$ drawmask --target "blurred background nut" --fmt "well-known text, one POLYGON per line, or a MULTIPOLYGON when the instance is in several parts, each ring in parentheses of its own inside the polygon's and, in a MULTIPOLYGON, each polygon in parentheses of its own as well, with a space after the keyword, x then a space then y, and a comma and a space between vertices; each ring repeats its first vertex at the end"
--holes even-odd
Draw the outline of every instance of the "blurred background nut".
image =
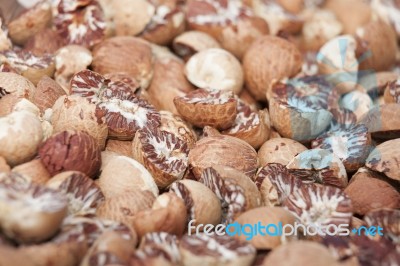
POLYGON ((18 112, 14 112, 4 117, 0 117, 0 156, 4 157, 4 158, 11 167, 28 161, 36 155, 37 150, 43 139, 43 132, 40 120, 34 115, 26 111, 20 111, 18 112))
POLYGON ((179 56, 185 60, 188 60, 192 56, 197 53, 204 50, 212 48, 220 48, 219 43, 211 36, 206 33, 199 31, 186 31, 175 38, 172 46, 175 53, 179 56))
POLYGON ((30 161, 19 165, 13 168, 12 171, 13 172, 23 175, 29 178, 29 179, 32 183, 39 184, 45 184, 51 177, 50 173, 47 170, 43 164, 40 159, 34 159, 30 161))
POLYGON ((22 98, 17 96, 13 94, 7 94, 0 99, 0 116, 5 116, 11 114, 12 112, 25 111, 26 111, 33 114, 38 117, 40 117, 40 111, 38 107, 33 103, 25 98, 22 98))
POLYGON ((22 76, 15 73, 5 72, 0 72, 0 98, 7 94, 11 94, 15 95, 19 97, 30 99, 34 96, 35 87, 32 83, 32 82, 22 76))
POLYGON ((105 151, 108 151, 117 153, 119 155, 130 157, 132 158, 133 157, 132 152, 132 145, 131 141, 114 140, 110 139, 108 139, 106 144, 105 151))
POLYGON ((62 96, 66 94, 65 93, 61 86, 56 82, 54 80, 47 76, 43 76, 39 81, 36 88, 35 92, 33 96, 32 101, 40 110, 41 114, 44 114, 47 109, 52 108, 57 99, 62 96))
POLYGON ((165 111, 160 111, 161 117, 161 123, 160 130, 163 130, 171 133, 183 140, 186 141, 189 147, 190 148, 194 146, 197 140, 197 136, 194 131, 190 124, 186 123, 180 116, 172 114, 171 112, 165 111))
POLYGON ((41 30, 34 35, 28 39, 24 46, 24 50, 32 52, 32 54, 39 56, 46 54, 55 54, 57 50, 63 46, 63 40, 54 29, 48 28, 44 28, 46 29, 41 30))
POLYGON ((5 157, 0 157, 0 172, 4 173, 4 172, 6 173, 10 171, 10 166, 9 166, 4 158, 5 157))
POLYGON ((85 132, 81 131, 63 131, 55 134, 45 141, 39 150, 39 155, 41 160, 51 175, 54 175, 64 171, 80 171, 92 178, 96 176, 100 168, 101 162, 101 151, 94 138, 85 132))
POLYGON ((260 164, 260 166, 264 166, 269 163, 279 163, 286 166, 295 156, 304 151, 308 149, 305 146, 298 142, 294 140, 286 138, 276 138, 268 140, 262 145, 258 151, 258 157, 260 164))

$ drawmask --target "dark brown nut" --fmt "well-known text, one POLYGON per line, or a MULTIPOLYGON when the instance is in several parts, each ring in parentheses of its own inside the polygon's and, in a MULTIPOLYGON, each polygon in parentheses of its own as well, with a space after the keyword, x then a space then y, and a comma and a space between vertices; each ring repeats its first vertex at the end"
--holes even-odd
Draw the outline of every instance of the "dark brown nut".
POLYGON ((400 139, 395 139, 386 141, 379 145, 374 148, 371 152, 366 160, 365 166, 375 171, 380 172, 384 174, 388 177, 395 180, 400 181, 400 174, 398 161, 399 159, 398 154, 398 150, 400 146, 400 139))
MULTIPOLYGON (((67 200, 65 196, 58 192, 41 185, 26 182, 24 183, 13 180, 3 180, 0 183, 0 207, 2 210, 0 217, 0 226, 4 234, 14 240, 20 243, 29 243, 40 242, 49 238, 57 232, 67 212, 67 200)), ((13 175, 8 178, 13 179, 13 175)))
POLYGON ((164 232, 154 232, 144 235, 140 243, 139 250, 150 248, 163 250, 169 257, 173 263, 180 265, 181 261, 181 256, 179 251, 178 242, 178 238, 174 235, 164 232))
POLYGON ((137 38, 125 36, 113 37, 102 42, 95 47, 93 51, 93 60, 92 67, 94 71, 104 75, 109 73, 124 72, 139 82, 140 86, 144 91, 149 85, 153 75, 153 61, 152 52, 150 46, 142 40, 137 38))
POLYGON ((24 77, 18 74, 9 72, 0 72, 0 99, 4 96, 8 94, 12 94, 18 97, 29 99, 31 99, 34 94, 35 89, 35 85, 30 81, 24 77))
MULTIPOLYGON (((121 194, 126 192, 127 193, 138 190, 138 189, 143 191, 148 190, 152 192, 154 196, 158 196, 158 189, 152 176, 144 166, 135 160, 128 157, 116 155, 111 155, 111 158, 107 159, 102 159, 103 163, 100 177, 97 184, 99 185, 106 198, 121 194)), ((104 151, 101 158, 103 158, 104 151)))
POLYGON ((32 98, 32 102, 40 109, 41 114, 44 114, 47 109, 52 108, 57 99, 62 96, 66 94, 62 87, 56 82, 52 79, 47 76, 43 76, 39 81, 37 85, 36 89, 32 98))
POLYGON ((31 160, 35 155, 43 138, 43 132, 40 120, 32 113, 25 111, 17 111, 3 117, 0 117, 0 154, 7 162, 11 167, 31 160))
POLYGON ((36 85, 42 77, 46 75, 52 77, 55 71, 54 57, 48 54, 41 56, 35 56, 30 52, 22 51, 24 50, 18 51, 9 50, 1 53, 0 58, 2 62, 6 62, 19 73, 26 78, 36 85))
MULTIPOLYGON (((222 214, 220 201, 214 193, 207 187, 201 183, 193 180, 182 180, 173 183, 170 187, 170 191, 176 194, 179 198, 183 199, 186 206, 187 214, 187 221, 189 222, 193 220, 192 224, 193 228, 188 228, 193 234, 197 225, 204 224, 202 225, 209 224, 216 225, 220 223, 222 214)), ((203 232, 204 227, 198 229, 203 232)))
POLYGON ((53 23, 59 35, 62 36, 67 44, 78 44, 87 47, 91 47, 103 40, 105 33, 106 24, 104 20, 104 14, 99 4, 95 1, 65 0, 60 0, 57 7, 57 12, 54 16, 53 23))
POLYGON ((221 132, 224 134, 229 135, 243 140, 250 144, 253 148, 258 149, 264 142, 268 140, 270 131, 270 122, 268 110, 264 109, 259 111, 253 111, 250 105, 248 105, 243 101, 237 98, 237 112, 236 117, 234 123, 231 128, 230 128, 221 132))
POLYGON ((108 151, 117 153, 119 155, 130 157, 132 158, 132 145, 131 141, 127 141, 115 140, 109 139, 106 144, 105 151, 108 151))
POLYGON ((108 134, 110 138, 115 138, 121 140, 130 140, 134 138, 136 132, 141 129, 148 128, 157 128, 160 124, 161 118, 159 112, 150 104, 146 101, 139 98, 134 98, 130 100, 123 100, 115 98, 105 99, 96 105, 96 115, 99 119, 103 119, 106 121, 108 128, 108 134))
POLYGON ((55 133, 61 132, 67 130, 76 130, 85 131, 95 139, 100 149, 104 149, 107 136, 108 136, 108 128, 104 119, 96 117, 96 105, 90 103, 85 99, 76 95, 69 96, 62 96, 56 101, 52 109, 51 122, 55 133))
POLYGON ((383 230, 383 237, 391 241, 397 245, 400 243, 400 229, 399 225, 400 217, 400 210, 387 208, 382 208, 384 209, 379 209, 368 212, 364 217, 365 222, 369 226, 380 226, 383 230))
POLYGON ((161 58, 156 58, 154 65, 154 75, 150 85, 147 90, 143 91, 142 92, 141 96, 146 99, 159 110, 166 110, 175 114, 179 114, 173 102, 174 98, 179 96, 181 97, 190 92, 195 89, 194 88, 185 77, 184 72, 184 63, 176 58, 170 57, 165 57, 161 58))
POLYGON ((103 194, 100 189, 96 183, 82 172, 72 171, 68 171, 61 173, 54 176, 46 183, 47 187, 52 188, 66 195, 68 202, 68 215, 81 215, 92 214, 96 213, 98 206, 103 203, 104 199, 103 194))
POLYGON ((329 250, 320 244, 309 241, 295 241, 278 247, 268 254, 262 265, 265 266, 271 266, 279 264, 283 266, 296 265, 300 265, 319 266, 317 265, 335 266, 339 265, 335 258, 330 254, 329 250))
POLYGON ((303 151, 308 150, 305 146, 298 142, 294 140, 285 138, 275 138, 267 141, 262 145, 258 151, 258 157, 260 164, 260 166, 264 166, 269 163, 278 163, 286 166, 293 158, 303 151))
POLYGON ((46 29, 41 30, 33 36, 29 38, 24 46, 24 50, 28 51, 35 55, 40 56, 46 54, 55 54, 57 50, 63 46, 63 40, 54 29, 48 28, 44 28, 46 29))
POLYGON ((172 114, 171 112, 165 111, 160 111, 161 117, 161 125, 158 129, 163 130, 169 132, 173 134, 186 142, 189 148, 192 148, 195 144, 197 140, 197 136, 192 127, 181 118, 180 116, 172 114))
POLYGON ((180 35, 175 38, 172 45, 174 52, 185 60, 189 59, 193 55, 201 51, 212 48, 220 48, 219 43, 211 36, 206 33, 199 31, 186 31, 180 35))
POLYGON ((248 266, 252 264, 256 254, 256 249, 250 244, 246 242, 241 242, 236 239, 226 235, 217 235, 215 234, 211 236, 204 234, 199 234, 195 235, 185 235, 180 242, 179 247, 182 258, 182 262, 184 266, 195 265, 224 265, 222 266, 231 265, 239 265, 248 266))
POLYGON ((91 51, 82 46, 76 45, 68 45, 59 49, 55 54, 55 62, 56 66, 55 79, 63 88, 67 92, 69 92, 70 84, 70 80, 74 74, 87 68, 92 62, 92 56, 91 51))
POLYGON ((399 104, 400 102, 400 76, 396 81, 396 79, 388 83, 385 89, 384 95, 385 103, 395 103, 399 104))
POLYGON ((347 186, 348 180, 346 170, 342 162, 337 155, 327 150, 319 149, 310 149, 312 150, 307 150, 299 154, 286 166, 293 175, 301 179, 305 183, 316 183, 343 188, 347 186))
POLYGON ((230 53, 220 48, 210 48, 202 51, 192 56, 185 65, 185 74, 188 80, 194 85, 199 88, 234 92, 235 94, 239 94, 243 86, 243 71, 239 61, 230 53))
POLYGON ((189 148, 187 143, 174 134, 166 131, 155 129, 144 129, 137 131, 137 132, 132 143, 132 150, 133 158, 135 159, 146 167, 152 175, 156 183, 159 188, 165 188, 173 182, 182 179, 188 167, 188 158, 189 148))
POLYGON ((337 156, 342 161, 344 166, 348 172, 354 172, 364 165, 366 159, 371 148, 371 137, 367 127, 364 125, 360 124, 346 127, 333 127, 327 132, 319 136, 317 139, 313 140, 311 145, 313 149, 324 149, 328 150, 337 156))
POLYGON ((223 216, 222 223, 230 223, 242 213, 248 210, 261 206, 261 196, 256 185, 252 181, 252 180, 240 172, 232 168, 224 166, 215 166, 212 168, 206 168, 202 173, 199 181, 212 190, 221 202, 223 216))
POLYGON ((317 234, 320 235, 328 234, 330 231, 330 225, 350 224, 351 222, 353 209, 351 200, 341 189, 330 186, 324 186, 312 184, 308 185, 304 185, 299 189, 293 191, 287 198, 283 204, 296 218, 301 223, 305 225, 318 225, 321 230, 317 230, 317 234))
POLYGON ((216 90, 197 89, 197 90, 188 93, 182 97, 177 97, 174 99, 174 103, 179 113, 183 119, 198 127, 210 126, 219 129, 227 129, 233 125, 237 112, 237 103, 232 92, 227 92, 216 90))
POLYGON ((136 214, 133 220, 133 225, 139 237, 144 237, 151 232, 167 232, 181 237, 185 232, 187 220, 187 211, 185 203, 183 199, 179 198, 176 194, 170 192, 168 193, 164 193, 156 198, 151 208, 140 212, 136 214))
POLYGON ((46 1, 40 1, 36 5, 22 13, 15 18, 8 24, 9 34, 10 39, 16 44, 22 46, 27 42, 29 38, 33 36, 46 27, 50 24, 52 18, 51 9, 51 5, 46 1))
POLYGON ((39 150, 39 156, 44 165, 51 175, 55 175, 64 171, 79 171, 93 178, 96 176, 100 168, 101 162, 101 151, 95 139, 87 133, 83 131, 74 131, 70 130, 60 132, 52 136, 43 143, 39 150))
MULTIPOLYGON (((295 222, 295 217, 288 211, 282 208, 278 207, 260 207, 248 211, 240 215, 234 222, 241 225, 246 224, 250 224, 254 225, 261 221, 264 224, 275 224, 282 223, 283 226, 287 224, 293 225, 295 222)), ((296 237, 292 236, 272 236, 267 234, 265 235, 257 234, 252 238, 247 241, 257 249, 272 249, 278 246, 287 241, 289 241, 296 237)), ((247 240, 245 235, 241 234, 242 235, 235 234, 234 237, 242 241, 247 240)))
POLYGON ((0 155, 0 173, 6 173, 10 172, 10 166, 9 166, 4 158, 5 157, 1 157, 0 155))
POLYGON ((396 34, 390 25, 378 20, 369 23, 364 26, 357 29, 355 35, 357 42, 357 57, 360 57, 367 53, 371 55, 361 62, 359 68, 362 70, 373 69, 376 71, 381 71, 386 70, 392 66, 396 61, 397 44, 396 41, 396 34), (383 46, 381 45, 381 41, 387 45, 383 46))
POLYGON ((233 137, 222 135, 216 135, 203 138, 197 142, 193 149, 190 150, 189 155, 189 163, 196 178, 198 179, 204 169, 218 165, 231 167, 243 173, 250 178, 253 178, 257 170, 258 165, 257 152, 249 144, 239 139, 233 137))
POLYGON ((51 177, 50 173, 47 170, 43 164, 40 159, 35 159, 25 163, 21 164, 13 168, 12 171, 13 172, 23 175, 29 178, 29 179, 32 183, 39 184, 45 184, 51 177))
POLYGON ((278 163, 269 163, 262 168, 257 174, 254 181, 259 190, 265 206, 269 207, 276 206, 280 206, 293 191, 300 189, 301 185, 301 180, 290 174, 289 170, 283 165, 278 163))
POLYGON ((399 208, 400 204, 400 193, 393 187, 388 179, 377 173, 361 167, 353 176, 348 186, 345 190, 345 193, 351 198, 354 210, 354 212, 360 215, 364 215, 370 211, 381 208, 399 208))

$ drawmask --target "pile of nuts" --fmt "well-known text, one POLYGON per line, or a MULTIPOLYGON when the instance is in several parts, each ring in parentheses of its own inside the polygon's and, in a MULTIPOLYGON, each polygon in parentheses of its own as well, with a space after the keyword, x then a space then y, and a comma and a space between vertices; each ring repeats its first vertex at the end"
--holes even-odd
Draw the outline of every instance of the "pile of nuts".
POLYGON ((177 265, 188 266, 243 265, 350 266, 400 265, 400 3, 396 0, 40 0, 23 2, 28 6, 19 14, 9 19, 0 17, 0 265, 33 266, 177 265), (350 230, 348 235, 310 234, 284 235, 256 234, 249 238, 246 234, 222 235, 217 231, 229 225, 254 225, 259 223, 329 227, 347 225, 350 230), (358 233, 352 230, 363 226, 383 227, 383 235, 358 233))

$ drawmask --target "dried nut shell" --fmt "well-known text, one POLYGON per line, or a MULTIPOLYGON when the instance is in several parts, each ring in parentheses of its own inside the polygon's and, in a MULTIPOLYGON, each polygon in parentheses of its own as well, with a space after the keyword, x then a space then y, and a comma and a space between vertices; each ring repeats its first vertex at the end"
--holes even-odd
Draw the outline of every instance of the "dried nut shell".
POLYGON ((232 92, 214 91, 210 91, 203 89, 199 89, 188 93, 182 97, 177 97, 173 100, 178 112, 184 120, 198 127, 210 126, 219 129, 227 129, 233 125, 237 112, 236 108, 237 104, 232 92))
POLYGON ((110 157, 107 163, 105 160, 100 177, 97 182, 106 198, 127 192, 138 190, 138 189, 143 191, 148 190, 152 192, 154 196, 158 196, 158 189, 153 178, 146 168, 141 164, 133 159, 123 156, 117 156, 119 155, 110 157))
POLYGON ((29 99, 32 99, 33 95, 34 95, 35 87, 33 83, 27 79, 22 76, 15 73, 7 72, 0 72, 0 100, 4 95, 8 94, 12 94, 18 96, 16 97, 21 97, 29 99))
POLYGON ((28 161, 34 157, 40 144, 41 144, 43 137, 43 133, 40 120, 34 115, 26 111, 21 111, 17 112, 14 112, 4 117, 0 117, 0 154, 7 162, 11 167, 28 161))
POLYGON ((124 156, 133 158, 132 157, 132 145, 131 141, 114 140, 110 139, 108 139, 106 144, 105 151, 115 152, 116 154, 124 156))
POLYGON ((276 138, 268 140, 264 143, 258 151, 258 155, 260 166, 264 166, 269 163, 279 163, 286 166, 295 156, 304 151, 308 149, 305 146, 298 142, 294 140, 285 138, 276 138))
POLYGON ((286 77, 292 77, 300 71, 302 63, 302 57, 295 45, 281 38, 272 36, 265 36, 260 38, 252 44, 245 54, 243 60, 243 67, 246 87, 257 100, 265 100, 266 98, 267 89, 272 83, 274 79, 279 80, 286 77), (272 64, 269 62, 274 62, 277 64, 272 64))
POLYGON ((23 175, 29 178, 29 179, 32 183, 41 184, 45 184, 51 177, 50 173, 47 170, 43 164, 40 159, 35 159, 31 161, 23 164, 21 164, 13 168, 12 171, 13 172, 23 175))
POLYGON ((400 208, 400 194, 390 183, 387 178, 382 177, 381 175, 365 168, 360 168, 357 173, 353 175, 351 181, 344 191, 351 198, 354 210, 354 212, 360 215, 364 215, 373 210, 386 207, 389 208, 400 208))
POLYGON ((189 148, 193 147, 195 144, 197 140, 197 136, 192 127, 184 121, 182 119, 180 116, 172 114, 171 112, 165 111, 160 111, 161 117, 161 125, 158 129, 163 130, 169 132, 173 134, 179 138, 187 142, 189 148))
MULTIPOLYGON (((221 205, 219 200, 215 194, 207 187, 201 183, 193 180, 181 180, 173 183, 170 188, 170 191, 174 193, 183 200, 186 206, 187 216, 187 221, 196 220, 192 223, 194 227, 195 226, 201 224, 211 224, 216 225, 220 223, 221 219, 221 205)), ((191 228, 193 233, 195 228, 191 228)))
POLYGON ((70 96, 62 96, 56 101, 52 109, 53 111, 51 120, 55 134, 56 133, 67 130, 76 130, 85 131, 95 139, 100 149, 104 149, 108 131, 107 125, 104 120, 97 118, 95 114, 96 105, 90 103, 85 99, 75 95, 70 96))
POLYGON ((142 40, 132 37, 122 36, 120 37, 115 37, 105 40, 94 48, 93 53, 93 58, 92 67, 94 71, 103 75, 115 72, 125 72, 131 77, 138 81, 142 89, 146 89, 149 85, 153 75, 153 58, 150 46, 142 40))
MULTIPOLYGON (((252 224, 252 225, 256 224, 261 221, 264 224, 275 224, 282 223, 283 226, 287 224, 293 225, 295 222, 295 217, 288 211, 282 208, 278 207, 260 207, 248 211, 242 214, 235 220, 234 225, 252 224)), ((272 249, 291 239, 294 237, 272 236, 268 234, 264 236, 260 235, 256 235, 252 238, 247 241, 258 249, 272 249)), ((239 240, 243 241, 247 240, 245 235, 236 234, 235 237, 239 240)), ((233 225, 230 230, 228 227, 229 232, 233 233, 237 229, 233 225)))
POLYGON ((224 135, 204 137, 197 142, 194 148, 189 151, 189 163, 196 178, 200 178, 202 171, 206 168, 215 166, 215 165, 231 167, 243 173, 250 178, 252 179, 257 170, 258 164, 257 152, 247 143, 239 139, 224 135))
POLYGON ((386 141, 379 145, 371 152, 366 160, 365 166, 375 171, 380 172, 384 174, 388 177, 395 180, 400 181, 400 171, 398 161, 400 160, 398 150, 400 147, 400 139, 396 139, 392 140, 386 141))
POLYGON ((308 241, 295 241, 279 247, 275 249, 270 253, 267 256, 262 265, 264 266, 283 265, 281 266, 300 265, 318 266, 320 265, 333 266, 337 266, 338 264, 335 258, 331 254, 329 250, 322 245, 314 242, 308 241))
POLYGON ((186 64, 185 69, 185 75, 192 84, 199 88, 234 92, 235 94, 239 94, 243 86, 243 71, 240 62, 231 54, 223 49, 215 48, 204 50, 192 56, 186 64))
POLYGON ((206 33, 199 31, 186 31, 180 35, 175 38, 172 46, 175 53, 184 59, 189 59, 193 55, 201 51, 212 48, 220 48, 219 43, 211 36, 206 33))
POLYGON ((39 81, 36 88, 35 92, 32 98, 32 102, 40 109, 41 114, 44 114, 47 109, 52 108, 57 99, 62 96, 66 94, 62 87, 56 82, 52 79, 47 76, 43 76, 39 81))

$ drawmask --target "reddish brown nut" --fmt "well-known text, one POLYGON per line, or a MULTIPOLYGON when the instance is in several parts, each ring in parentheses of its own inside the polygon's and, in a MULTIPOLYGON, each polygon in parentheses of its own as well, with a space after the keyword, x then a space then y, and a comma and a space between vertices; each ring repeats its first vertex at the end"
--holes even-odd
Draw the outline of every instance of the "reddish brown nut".
POLYGON ((397 152, 400 146, 400 139, 395 139, 393 140, 386 141, 377 146, 371 152, 366 160, 365 166, 375 171, 380 172, 384 174, 388 177, 395 180, 400 181, 400 174, 398 160, 400 160, 399 156, 397 152))
POLYGON ((360 63, 360 70, 373 69, 379 71, 386 70, 394 64, 396 60, 397 45, 396 40, 396 35, 394 31, 390 26, 385 23, 381 21, 375 21, 369 23, 362 27, 357 29, 355 36, 357 41, 357 58, 369 52, 370 56, 360 63), (383 41, 386 45, 382 46, 380 41, 383 41))
POLYGON ((4 96, 8 94, 12 94, 18 97, 24 98, 31 99, 33 95, 34 95, 35 87, 32 83, 32 82, 22 76, 15 73, 7 72, 0 72, 0 99, 4 96))
POLYGON ((87 47, 91 47, 103 40, 106 24, 104 20, 104 13, 100 6, 96 1, 64 0, 60 0, 57 7, 57 12, 54 16, 53 23, 59 35, 63 37, 68 44, 78 44, 87 47))
POLYGON ((189 148, 192 148, 195 144, 197 140, 197 136, 192 127, 187 123, 179 116, 171 113, 167 111, 162 111, 160 112, 161 116, 161 124, 159 128, 161 130, 163 130, 171 133, 178 137, 186 142, 189 148))
POLYGON ((183 237, 179 244, 179 248, 182 258, 182 262, 184 266, 193 265, 221 265, 225 266, 227 265, 238 266, 240 265, 247 266, 251 265, 256 255, 256 249, 250 244, 246 242, 241 242, 236 239, 226 235, 219 235, 215 234, 210 236, 205 234, 199 234, 197 235, 188 235, 183 237))
POLYGON ((265 206, 269 207, 276 206, 280 206, 293 191, 300 189, 301 185, 301 180, 292 175, 284 165, 277 163, 270 163, 261 168, 255 177, 254 181, 259 190, 265 206))
POLYGON ((139 82, 141 88, 146 89, 149 85, 153 75, 153 61, 152 52, 150 46, 142 40, 133 37, 123 36, 119 37, 113 37, 102 42, 93 49, 93 60, 92 67, 94 71, 104 75, 109 73, 124 72, 139 82))
POLYGON ((320 244, 314 242, 308 241, 295 241, 278 247, 268 254, 262 265, 265 266, 271 266, 279 264, 283 266, 296 265, 302 265, 317 266, 319 265, 334 266, 338 265, 337 261, 331 254, 327 248, 320 244))
POLYGON ((40 56, 46 54, 55 54, 57 50, 63 46, 63 40, 54 29, 48 28, 44 28, 46 29, 41 30, 29 39, 24 46, 24 50, 28 51, 35 55, 40 56))
POLYGON ((143 191, 148 190, 152 192, 154 196, 158 196, 158 189, 153 178, 146 168, 138 162, 128 157, 115 155, 110 155, 110 158, 106 159, 103 157, 104 151, 102 157, 103 165, 101 170, 102 170, 100 177, 97 183, 101 189, 106 198, 109 197, 124 193, 128 193, 139 189, 143 191))
POLYGON ((23 76, 29 80, 36 85, 42 77, 46 75, 52 77, 55 71, 55 67, 54 60, 53 56, 47 54, 42 56, 36 56, 29 52, 23 51, 24 50, 18 51, 9 50, 1 53, 0 58, 2 59, 1 61, 9 63, 11 67, 15 69, 23 76))
POLYGON ((56 65, 55 79, 64 89, 67 92, 69 92, 70 84, 70 80, 74 74, 78 72, 87 68, 91 64, 92 60, 92 55, 90 51, 83 46, 75 45, 68 45, 61 48, 56 52, 55 57, 55 67, 56 65))
POLYGON ((234 124, 229 129, 222 131, 222 134, 226 134, 243 140, 250 144, 253 148, 257 149, 269 138, 270 128, 271 127, 270 122, 268 110, 264 109, 257 112, 257 111, 252 110, 251 106, 247 105, 246 103, 239 99, 237 99, 237 112, 234 124))
POLYGON ((22 46, 27 42, 29 38, 33 36, 41 30, 48 26, 50 24, 52 17, 50 4, 46 1, 40 1, 36 5, 22 13, 15 18, 8 24, 9 34, 10 39, 16 44, 22 46))
POLYGON ((52 177, 46 184, 47 186, 56 190, 66 195, 68 202, 68 215, 81 215, 94 214, 100 205, 104 202, 104 198, 103 194, 98 186, 93 180, 81 172, 75 171, 66 171, 52 177))
POLYGON ((47 109, 52 108, 57 99, 62 96, 66 94, 62 87, 56 82, 52 79, 47 76, 43 76, 39 81, 37 85, 36 89, 32 98, 32 102, 40 109, 41 114, 44 114, 47 109))
POLYGON ((14 172, 25 176, 28 177, 31 182, 37 184, 45 184, 51 177, 50 173, 47 170, 43 164, 40 159, 35 159, 26 163, 18 165, 12 169, 12 172, 14 172))
POLYGON ((400 193, 393 187, 388 179, 375 172, 369 170, 365 168, 360 168, 356 174, 352 177, 351 181, 345 191, 346 194, 351 198, 355 213, 363 215, 373 210, 386 207, 389 208, 399 208, 400 204, 400 193))
POLYGON ((106 144, 105 151, 108 151, 117 153, 119 155, 130 157, 132 158, 132 145, 131 141, 127 141, 115 140, 109 139, 106 144))
POLYGON ((347 186, 348 182, 346 170, 341 160, 333 153, 327 150, 319 149, 311 149, 303 152, 294 157, 292 161, 288 163, 287 167, 291 173, 297 177, 302 179, 304 183, 317 183, 343 188, 347 186))
POLYGON ((32 113, 25 111, 17 111, 19 112, 14 112, 6 116, 0 118, 0 154, 7 162, 11 167, 31 160, 37 152, 37 150, 43 139, 43 132, 40 120, 32 113))
POLYGON ((210 126, 219 129, 227 129, 233 125, 237 112, 237 103, 232 92, 227 92, 216 90, 197 89, 197 90, 188 93, 184 96, 175 98, 174 101, 177 110, 184 120, 198 127, 210 126))
POLYGON ((224 166, 215 166, 212 168, 206 168, 202 173, 199 181, 208 187, 214 192, 221 202, 223 217, 222 223, 230 223, 242 213, 248 210, 261 206, 261 196, 256 186, 251 179, 246 176, 242 173, 232 168, 224 166))
POLYGON ((388 83, 385 89, 384 96, 385 103, 395 103, 399 104, 400 102, 400 78, 397 78, 397 81, 396 79, 388 83))
POLYGON ((0 181, 0 207, 2 210, 0 217, 0 226, 3 233, 12 239, 20 243, 32 243, 46 240, 57 232, 67 212, 67 199, 62 194, 43 186, 27 182, 24 183, 15 181, 13 176, 9 176, 8 181, 7 178, 0 181))
MULTIPOLYGON (((282 223, 282 225, 291 224, 292 226, 295 222, 295 217, 288 211, 282 208, 278 207, 260 207, 248 211, 242 214, 235 220, 235 224, 243 225, 244 224, 250 224, 254 225, 261 221, 264 224, 275 224, 282 223)), ((237 231, 234 237, 239 240, 243 241, 248 240, 249 243, 258 249, 272 249, 296 237, 293 236, 272 236, 268 234, 264 235, 258 234, 250 239, 245 239, 247 238, 244 234, 239 235, 237 231)), ((231 233, 235 233, 234 231, 230 230, 231 233)), ((235 230, 235 227, 230 227, 235 230)))
POLYGON ((258 157, 260 164, 260 166, 264 166, 269 163, 279 163, 286 166, 295 156, 304 151, 308 149, 305 146, 298 142, 297 141, 285 138, 274 138, 276 139, 271 139, 265 142, 258 151, 258 157))
POLYGON ((179 198, 176 194, 170 192, 168 193, 164 193, 156 198, 151 208, 142 211, 135 215, 133 222, 134 227, 139 237, 139 238, 151 232, 165 232, 180 236, 184 234, 187 221, 187 215, 186 206, 183 199, 179 198))
POLYGON ((231 167, 243 173, 252 179, 256 172, 258 165, 257 152, 249 144, 239 139, 233 137, 222 135, 215 135, 206 137, 198 141, 194 147, 189 153, 189 163, 196 178, 200 178, 201 174, 204 169, 218 165, 231 167))
POLYGON ((156 183, 159 188, 165 188, 173 182, 182 179, 188 167, 188 157, 189 149, 187 143, 176 135, 167 131, 143 128, 136 133, 132 145, 132 150, 133 158, 135 159, 146 167, 152 175, 156 183))
POLYGON ((54 133, 56 133, 67 130, 78 130, 85 131, 95 139, 100 149, 104 149, 108 131, 107 125, 103 119, 96 117, 95 110, 96 112, 96 106, 88 102, 87 100, 76 95, 69 96, 62 96, 56 101, 52 109, 53 112, 51 117, 51 121, 54 129, 54 133))
POLYGON ((179 114, 173 102, 174 98, 179 96, 181 97, 190 92, 195 89, 194 88, 185 77, 184 72, 184 63, 175 57, 167 56, 163 56, 160 58, 156 56, 156 59, 154 65, 154 75, 150 85, 147 90, 143 91, 142 92, 141 96, 146 99, 159 110, 164 110, 169 111, 175 114, 179 114))
MULTIPOLYGON (((189 228, 193 234, 197 225, 204 224, 211 224, 216 225, 220 223, 222 214, 221 209, 221 205, 219 200, 215 194, 207 187, 201 183, 193 180, 181 180, 173 183, 170 187, 170 191, 176 194, 180 198, 184 201, 186 207, 187 215, 187 223, 193 220, 192 224, 193 228, 189 228)), ((197 229, 203 231, 205 227, 197 229)))
POLYGON ((175 38, 173 42, 173 49, 176 54, 181 57, 185 60, 189 59, 191 56, 201 51, 212 48, 220 48, 219 43, 211 36, 206 33, 199 31, 186 31, 180 35, 175 38))
POLYGON ((257 100, 265 100, 268 87, 272 84, 273 80, 279 80, 288 77, 292 77, 300 71, 302 63, 302 57, 295 45, 283 39, 272 36, 265 36, 254 42, 247 51, 243 59, 243 67, 246 86, 257 100), (271 62, 276 62, 276 65, 269 63, 271 62))
POLYGON ((51 175, 55 175, 64 171, 80 171, 92 178, 96 176, 100 168, 101 162, 101 151, 95 139, 87 133, 83 131, 71 131, 62 131, 50 137, 39 149, 39 155, 44 165, 51 175))

